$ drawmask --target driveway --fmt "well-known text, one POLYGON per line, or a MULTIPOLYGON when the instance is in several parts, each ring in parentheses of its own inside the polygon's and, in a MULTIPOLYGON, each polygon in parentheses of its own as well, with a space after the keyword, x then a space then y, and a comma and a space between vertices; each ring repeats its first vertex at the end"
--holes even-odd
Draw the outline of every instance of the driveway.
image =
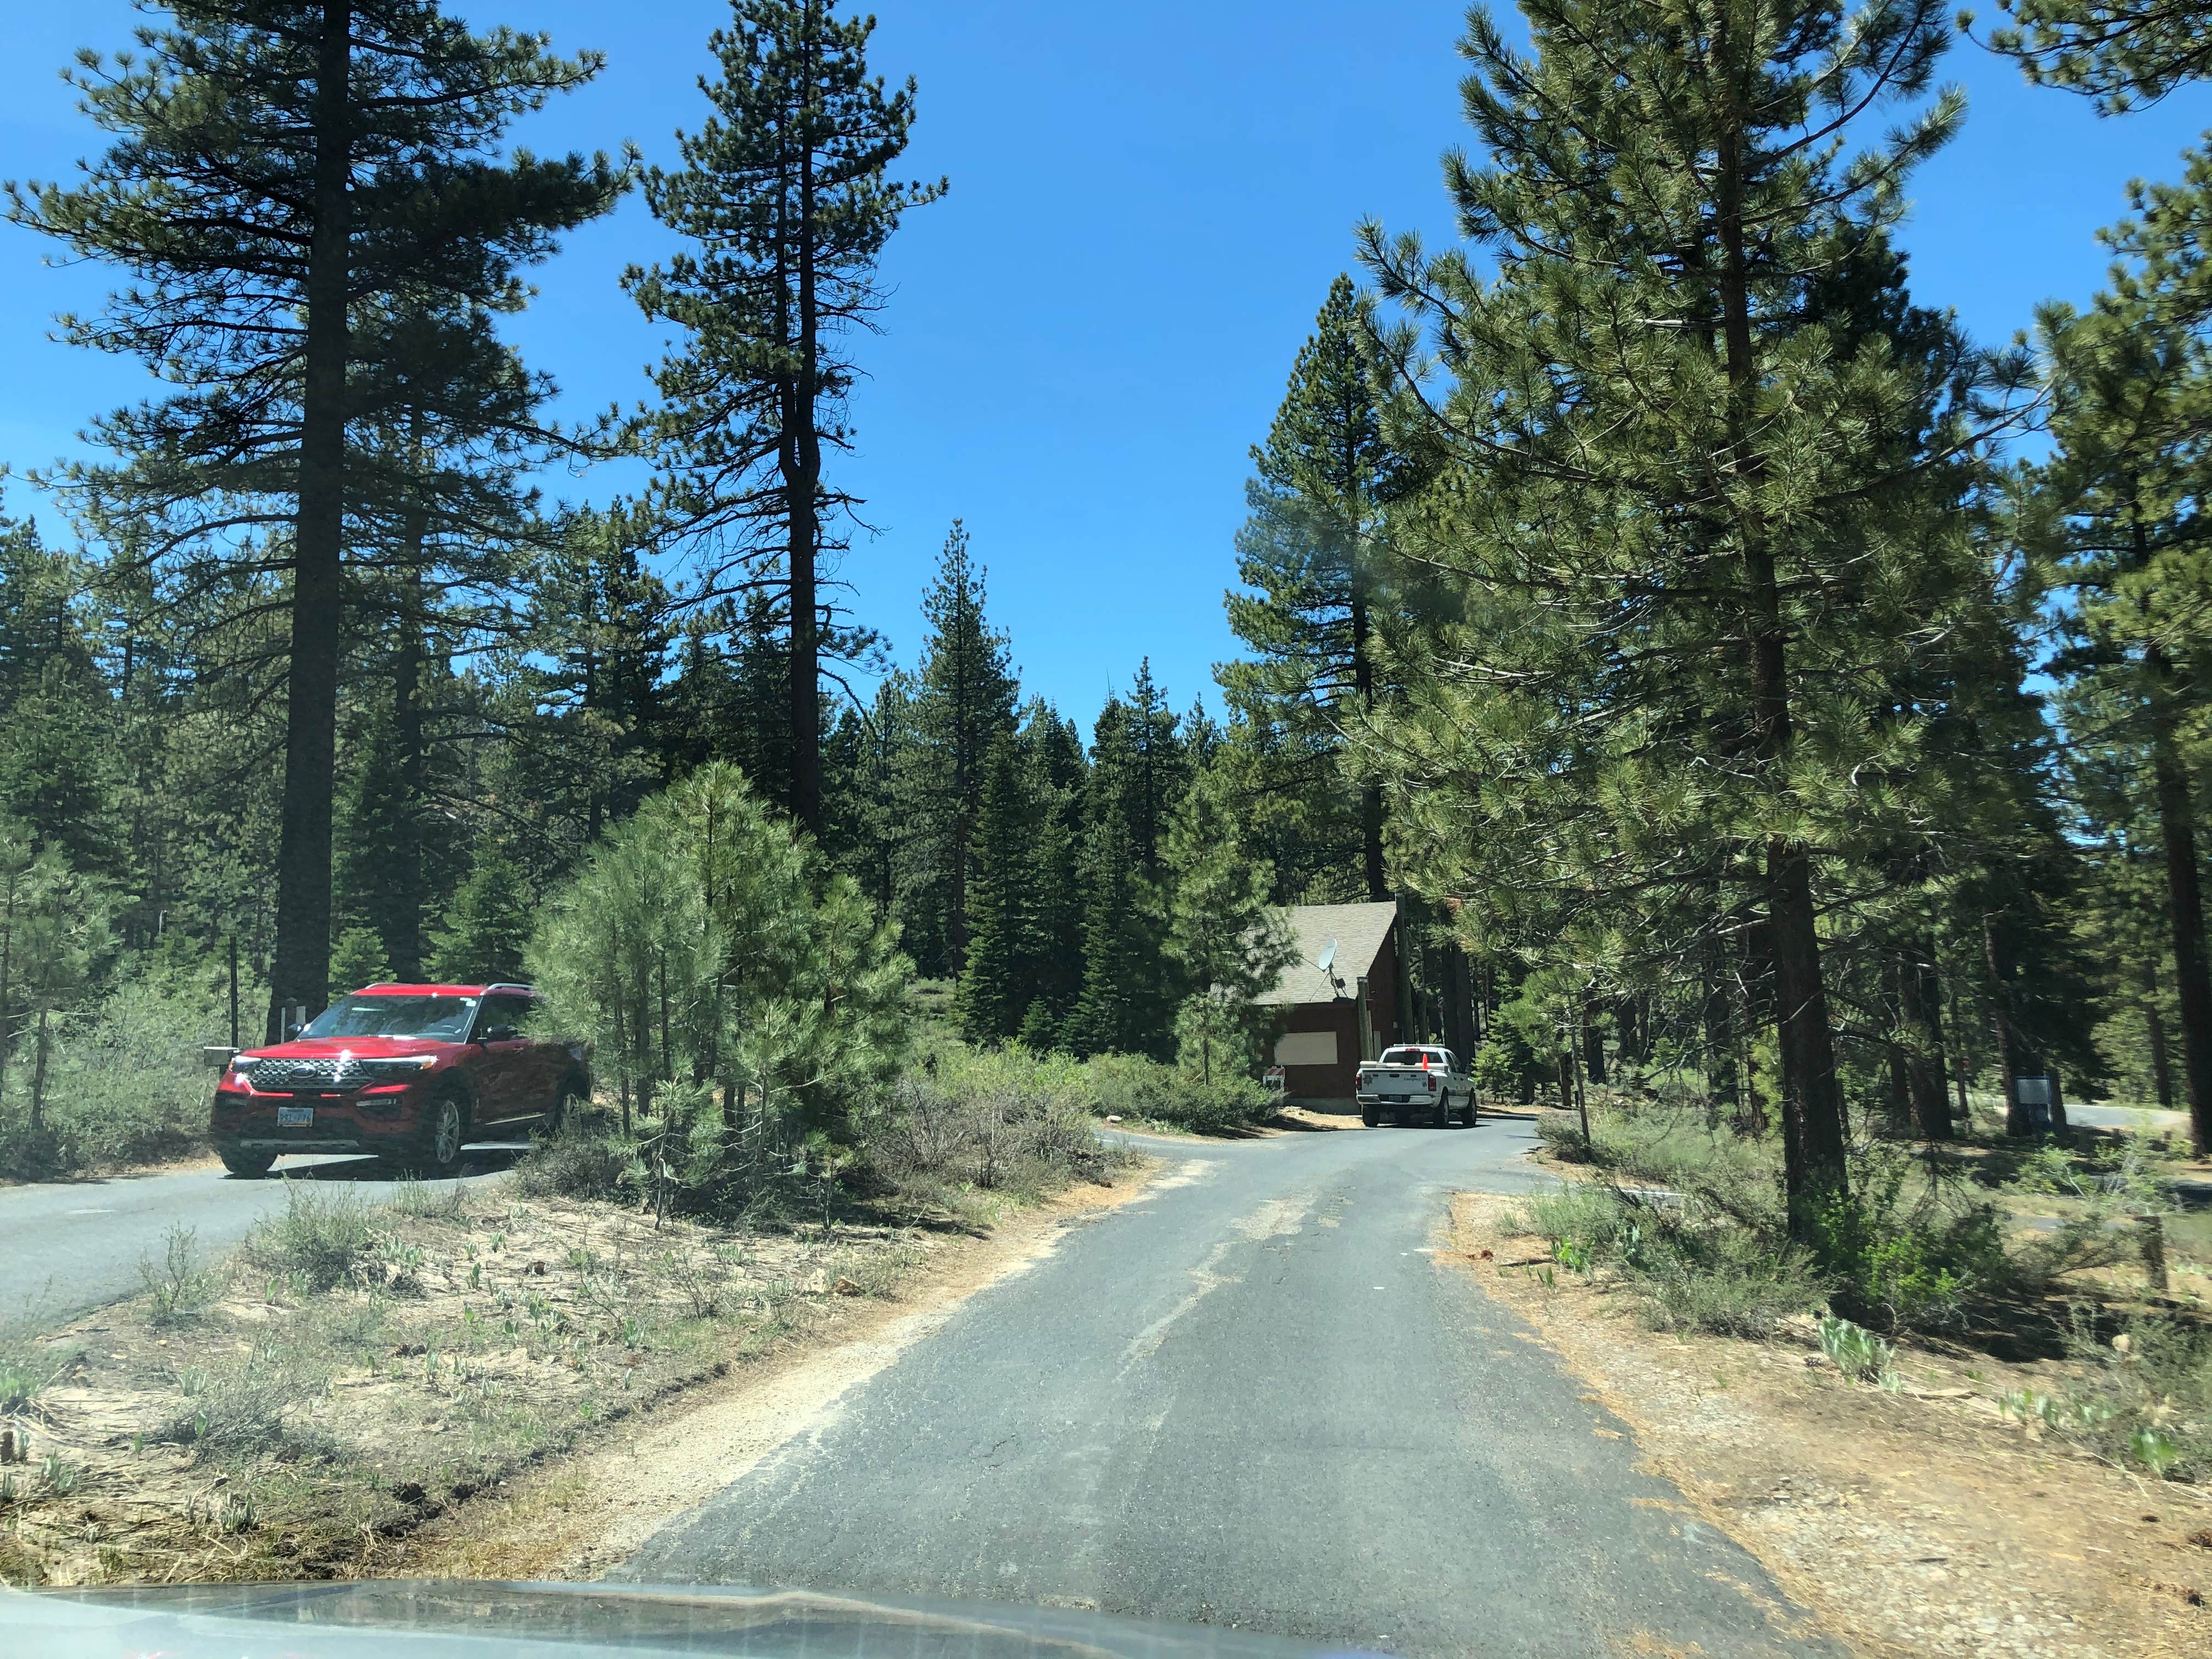
POLYGON ((1072 1607, 1272 1632, 1334 1645, 1423 1654, 1832 1654, 1759 1567, 1662 1480, 1639 1469, 1633 1440, 1458 1263, 1437 1255, 1454 1189, 1528 1190, 1546 1182, 1522 1160, 1534 1134, 1523 1121, 1489 1119, 1475 1130, 1348 1129, 1233 1143, 1148 1142, 1172 1167, 1146 1196, 1078 1230, 1038 1266, 977 1294, 942 1329, 848 1392, 826 1421, 650 1539, 617 1576, 641 1582, 743 1583, 1072 1607))

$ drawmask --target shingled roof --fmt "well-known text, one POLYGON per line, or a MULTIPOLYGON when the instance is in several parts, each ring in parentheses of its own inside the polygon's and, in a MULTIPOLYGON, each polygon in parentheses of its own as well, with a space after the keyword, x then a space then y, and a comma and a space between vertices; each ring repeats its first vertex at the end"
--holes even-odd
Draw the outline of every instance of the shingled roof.
POLYGON ((1300 959, 1285 969, 1275 986, 1254 1000, 1260 1005, 1286 1006, 1327 1002, 1353 995, 1358 977, 1369 974, 1388 937, 1398 911, 1395 900, 1376 902, 1289 907, 1283 914, 1300 959), (1332 939, 1337 946, 1329 976, 1323 975, 1315 964, 1332 939), (1342 988, 1331 984, 1332 975, 1342 988))

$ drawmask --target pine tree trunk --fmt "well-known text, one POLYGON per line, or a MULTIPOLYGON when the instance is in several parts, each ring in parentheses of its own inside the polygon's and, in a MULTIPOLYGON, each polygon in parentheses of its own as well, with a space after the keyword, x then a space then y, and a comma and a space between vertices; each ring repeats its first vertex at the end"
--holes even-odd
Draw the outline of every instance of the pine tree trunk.
MULTIPOLYGON (((2142 1005, 2156 1099, 2161 1109, 2171 1109, 2173 1099, 2172 1072, 2166 1036, 2161 1012, 2157 1003, 2156 963, 2146 957, 2142 968, 2142 1005)), ((0 1009, 4 1009, 4 993, 0 993, 0 1009)))
MULTIPOLYGON (((1784 1174, 1794 1233, 1809 1237, 1816 1204, 1848 1188, 1843 1117, 1820 951, 1809 848, 1802 843, 1773 836, 1765 848, 1769 933, 1784 1095, 1784 1174)), ((1722 260, 1720 294, 1731 447, 1739 483, 1754 490, 1763 478, 1764 466, 1750 439, 1758 373, 1753 345, 1750 289, 1745 250, 1741 170, 1746 143, 1732 82, 1723 88, 1723 125, 1717 137, 1715 206, 1722 260)), ((1763 770, 1771 779, 1788 763, 1793 738, 1784 617, 1768 530, 1756 505, 1746 502, 1736 516, 1747 599, 1746 638, 1752 672, 1756 753, 1763 770)), ((1758 50, 1753 41, 1732 42, 1724 21, 1717 45, 1723 77, 1735 75, 1738 56, 1758 50)))
MULTIPOLYGON (((1363 786, 1361 798, 1363 868, 1368 901, 1382 902, 1389 897, 1383 851, 1383 799, 1380 784, 1370 781, 1363 786)), ((1354 561, 1350 617, 1352 638, 1352 668, 1354 688, 1363 714, 1372 713, 1374 696, 1372 664, 1370 659, 1370 620, 1358 569, 1358 551, 1355 535, 1349 556, 1354 561)))
POLYGON ((34 1044, 33 1067, 29 1103, 29 1127, 34 1146, 41 1128, 43 1100, 47 1079, 50 1049, 49 1006, 41 999, 38 1012, 34 1044))
MULTIPOLYGON (((788 542, 791 763, 789 782, 790 810, 799 823, 818 840, 823 830, 817 575, 821 457, 817 419, 820 328, 817 289, 817 216, 814 136, 811 130, 803 135, 799 152, 799 221, 797 228, 799 372, 792 441, 786 450, 794 461, 784 477, 790 521, 788 542)), ((809 0, 805 19, 809 106, 805 115, 811 124, 816 82, 814 56, 818 43, 819 9, 809 0)))
POLYGON ((270 974, 270 1039, 281 1039, 282 1009, 296 1003, 318 1012, 326 1001, 331 938, 332 826, 337 699, 340 658, 349 246, 350 108, 350 0, 324 0, 314 106, 313 226, 308 258, 297 506, 295 521, 285 774, 280 818, 275 949, 270 974))
POLYGON ((12 1006, 13 928, 21 878, 19 874, 11 873, 9 881, 3 917, 0 917, 0 1097, 3 1097, 8 1064, 12 1054, 13 1033, 11 1009, 12 1006))
POLYGON ((1991 1024, 2005 1105, 2006 1133, 2015 1138, 2031 1133, 2030 1125, 2018 1097, 2018 1058, 2014 1030, 2009 1013, 2008 963, 1997 936, 1994 919, 1985 914, 1982 925, 1984 964, 1992 988, 1991 1024))
POLYGON ((394 724, 401 793, 395 823, 392 890, 385 901, 387 921, 384 937, 387 957, 396 978, 406 982, 424 978, 422 925, 427 897, 422 854, 422 817, 427 777, 422 714, 423 628, 426 607, 420 560, 428 527, 419 507, 409 513, 405 612, 400 619, 400 641, 394 670, 394 724))
MULTIPOLYGON (((2212 1156, 2212 973, 2208 973, 2205 928, 2190 787, 2173 741, 2170 714, 2161 696, 2154 703, 2154 769, 2167 888, 2176 990, 2182 1042, 2183 1074, 2191 1121, 2191 1139, 2197 1157, 2212 1156)), ((2165 668, 2163 653, 2154 648, 2148 653, 2154 673, 2165 668)))
POLYGON ((1899 987, 1900 1021, 1906 1033, 1902 1054, 1909 1105, 1921 1138, 1933 1141, 1951 1139, 1952 1127, 1945 1075, 1944 1036, 1932 947, 1924 939, 1914 941, 1899 966, 1899 987))

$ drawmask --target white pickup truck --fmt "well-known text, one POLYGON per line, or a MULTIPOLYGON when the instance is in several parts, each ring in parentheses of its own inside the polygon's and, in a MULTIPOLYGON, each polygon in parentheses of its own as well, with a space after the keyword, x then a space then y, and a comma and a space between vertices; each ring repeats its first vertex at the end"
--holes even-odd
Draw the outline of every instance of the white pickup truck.
POLYGON ((1478 1119, 1476 1089, 1455 1055, 1448 1049, 1430 1046, 1403 1045, 1387 1048, 1377 1060, 1363 1063, 1357 1071, 1356 1095, 1364 1124, 1374 1127, 1386 1113, 1398 1121, 1419 1121, 1441 1129, 1458 1121, 1472 1127, 1478 1119))

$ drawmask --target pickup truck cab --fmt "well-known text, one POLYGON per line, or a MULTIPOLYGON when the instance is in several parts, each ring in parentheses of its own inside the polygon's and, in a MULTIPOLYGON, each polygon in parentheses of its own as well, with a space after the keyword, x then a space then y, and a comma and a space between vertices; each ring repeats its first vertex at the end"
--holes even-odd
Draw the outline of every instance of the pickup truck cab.
POLYGON ((550 1129, 591 1092, 588 1047, 535 1030, 539 994, 527 985, 385 984, 368 986, 341 999, 284 1042, 232 1054, 214 1094, 210 1134, 222 1163, 235 1176, 264 1176, 277 1157, 289 1152, 357 1152, 380 1155, 428 1174, 451 1175, 459 1167, 464 1141, 550 1129))
POLYGON ((1419 1121, 1441 1129, 1459 1122, 1472 1127, 1479 1112, 1475 1088, 1455 1055, 1449 1049, 1427 1045, 1399 1045, 1385 1050, 1377 1060, 1363 1063, 1357 1071, 1356 1092, 1364 1124, 1374 1127, 1386 1113, 1397 1122, 1419 1121))

